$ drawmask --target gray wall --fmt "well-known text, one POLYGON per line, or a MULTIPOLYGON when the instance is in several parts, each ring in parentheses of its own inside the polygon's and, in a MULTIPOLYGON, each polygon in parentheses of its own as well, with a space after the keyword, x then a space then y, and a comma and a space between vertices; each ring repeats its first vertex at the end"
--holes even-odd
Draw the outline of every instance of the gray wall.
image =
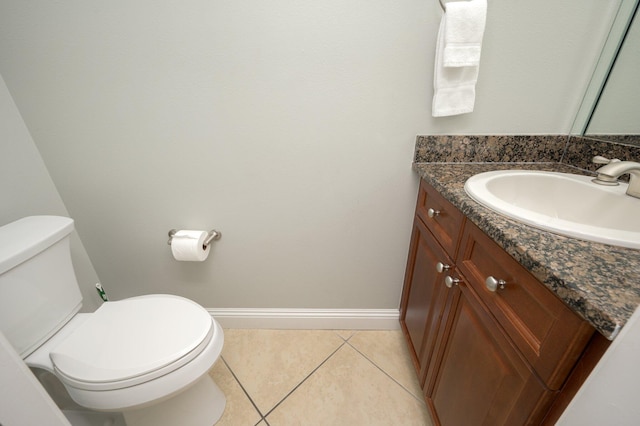
POLYGON ((417 184, 410 166, 416 134, 568 133, 617 2, 601 0, 527 1, 490 0, 475 113, 437 120, 430 117, 435 39, 441 13, 436 0, 326 0, 131 2, 120 0, 107 2, 0 1, 0 68, 104 284, 113 299, 159 291, 189 296, 207 307, 396 308, 399 302, 417 184), (166 231, 173 228, 221 229, 223 235, 205 264, 173 262, 166 244, 166 231))
MULTIPOLYGON (((33 141, 10 95, 4 82, 0 76, 0 197, 1 201, 0 216, 0 226, 29 215, 69 215, 33 141)), ((98 280, 96 273, 76 232, 72 236, 72 256, 77 276, 84 298, 83 309, 91 312, 99 305, 99 299, 92 287, 98 280)))

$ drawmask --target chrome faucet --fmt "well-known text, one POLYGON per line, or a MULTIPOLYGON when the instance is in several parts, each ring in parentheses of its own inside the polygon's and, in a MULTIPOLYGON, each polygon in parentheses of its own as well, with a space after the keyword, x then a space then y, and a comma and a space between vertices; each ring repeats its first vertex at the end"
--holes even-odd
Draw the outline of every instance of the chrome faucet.
MULTIPOLYGON (((628 173, 630 176, 629 185, 626 194, 640 199, 640 163, 631 161, 623 161, 607 160, 608 164, 596 170, 597 176, 592 182, 603 185, 618 185, 618 178, 622 175, 628 173)), ((596 159, 600 160, 602 158, 596 157, 594 159, 594 163, 604 163, 604 161, 596 161, 596 159)))

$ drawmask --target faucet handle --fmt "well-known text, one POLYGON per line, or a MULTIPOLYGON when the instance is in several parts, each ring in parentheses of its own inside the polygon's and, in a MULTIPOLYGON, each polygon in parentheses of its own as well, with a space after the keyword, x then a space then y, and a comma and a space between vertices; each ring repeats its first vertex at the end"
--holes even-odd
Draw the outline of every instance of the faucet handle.
POLYGON ((592 158, 592 162, 595 164, 606 164, 620 162, 621 160, 615 158, 613 159, 609 159, 602 156, 597 155, 592 158))

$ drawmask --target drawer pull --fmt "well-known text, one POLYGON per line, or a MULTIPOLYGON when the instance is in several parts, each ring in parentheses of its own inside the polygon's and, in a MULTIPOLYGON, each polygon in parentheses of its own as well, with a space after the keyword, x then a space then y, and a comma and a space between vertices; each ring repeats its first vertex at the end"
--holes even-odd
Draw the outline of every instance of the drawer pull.
POLYGON ((453 278, 450 276, 446 276, 445 279, 445 284, 448 288, 452 288, 455 285, 459 285, 459 283, 461 280, 457 278, 453 278))
POLYGON ((500 280, 497 279, 492 276, 490 276, 485 279, 485 284, 488 290, 492 292, 496 292, 498 288, 503 289, 505 288, 506 282, 506 281, 500 279, 500 280))
POLYGON ((443 264, 442 262, 438 262, 436 265, 436 269, 438 273, 442 273, 443 271, 448 270, 452 267, 451 266, 447 264, 443 264))
POLYGON ((429 208, 427 211, 427 214, 429 218, 433 218, 439 216, 441 212, 438 210, 434 210, 433 208, 429 208))

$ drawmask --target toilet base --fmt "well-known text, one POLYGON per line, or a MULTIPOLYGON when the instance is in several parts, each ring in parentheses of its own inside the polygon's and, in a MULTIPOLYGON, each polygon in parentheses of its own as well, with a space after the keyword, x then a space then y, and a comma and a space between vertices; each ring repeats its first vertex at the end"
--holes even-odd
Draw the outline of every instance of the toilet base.
POLYGON ((123 416, 121 413, 108 412, 101 412, 78 410, 62 410, 62 412, 72 426, 127 426, 123 416))
POLYGON ((204 374, 197 382, 182 392, 157 404, 124 412, 124 416, 127 426, 172 426, 176 425, 187 426, 211 426, 219 420, 225 410, 226 399, 223 393, 208 374, 204 374))

